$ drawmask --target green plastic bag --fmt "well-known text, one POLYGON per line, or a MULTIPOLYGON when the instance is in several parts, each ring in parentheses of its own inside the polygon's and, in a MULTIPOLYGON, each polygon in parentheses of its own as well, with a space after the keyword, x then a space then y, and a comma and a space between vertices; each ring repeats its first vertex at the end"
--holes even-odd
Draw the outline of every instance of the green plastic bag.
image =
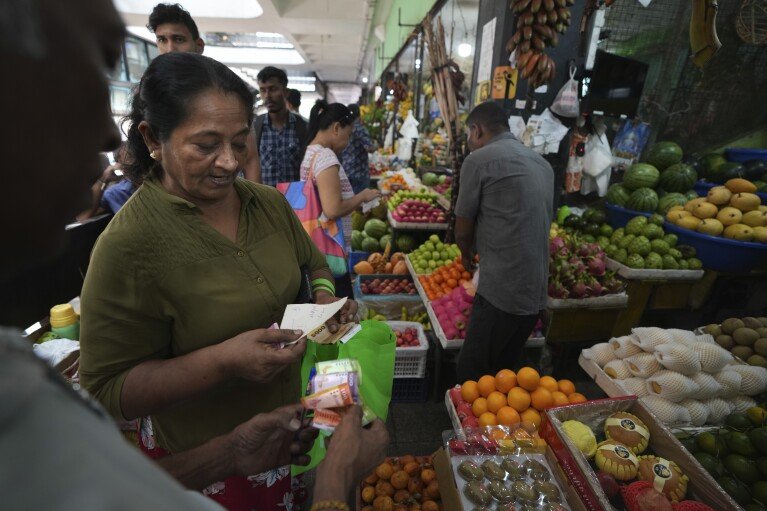
MULTIPOLYGON (((306 389, 310 371, 317 362, 347 358, 357 359, 362 369, 360 391, 364 404, 372 410, 381 421, 386 421, 392 393, 396 341, 396 337, 388 324, 378 321, 361 321, 362 330, 345 344, 319 345, 313 342, 308 342, 301 368, 302 389, 306 389)), ((299 475, 317 466, 324 458, 326 452, 325 445, 326 436, 322 431, 309 454, 311 458, 311 464, 303 467, 293 466, 293 475, 299 475)))

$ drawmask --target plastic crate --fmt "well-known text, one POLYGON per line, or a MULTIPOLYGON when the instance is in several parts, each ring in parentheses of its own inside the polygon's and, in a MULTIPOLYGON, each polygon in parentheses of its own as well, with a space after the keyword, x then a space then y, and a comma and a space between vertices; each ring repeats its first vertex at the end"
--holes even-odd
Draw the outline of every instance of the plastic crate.
POLYGON ((767 244, 752 242, 746 242, 711 236, 682 228, 669 222, 664 222, 664 230, 668 233, 672 233, 678 235, 678 244, 693 246, 696 251, 696 257, 702 261, 704 267, 708 269, 739 274, 747 273, 767 263, 767 244))
POLYGON ((625 227, 629 220, 640 215, 650 218, 653 214, 651 213, 627 209, 610 203, 605 203, 606 210, 609 223, 614 229, 625 227))
POLYGON ((428 395, 429 383, 427 378, 395 378, 393 382, 391 403, 421 403, 428 401, 428 395))
MULTIPOLYGON (((702 197, 706 197, 710 189, 716 186, 720 186, 715 183, 711 183, 704 180, 698 180, 694 186, 694 189, 698 195, 702 197)), ((756 192, 756 195, 759 196, 762 204, 767 204, 767 193, 761 192, 756 192)))
POLYGON ((753 160, 758 160, 767 161, 767 149, 734 148, 727 148, 725 152, 727 160, 733 162, 744 163, 753 160))
POLYGON ((417 322, 399 321, 387 321, 387 324, 394 330, 404 330, 408 328, 412 328, 416 329, 419 342, 419 347, 396 347, 394 371, 394 378, 424 378, 426 375, 426 362, 429 345, 422 324, 417 322))
POLYGON ((421 302, 421 298, 418 293, 412 294, 389 294, 383 295, 362 293, 361 286, 363 282, 371 281, 377 279, 382 280, 387 279, 405 279, 412 282, 413 280, 409 274, 400 275, 386 274, 374 274, 372 275, 360 275, 355 281, 353 285, 353 289, 355 297, 374 303, 381 302, 403 302, 408 303, 421 302))

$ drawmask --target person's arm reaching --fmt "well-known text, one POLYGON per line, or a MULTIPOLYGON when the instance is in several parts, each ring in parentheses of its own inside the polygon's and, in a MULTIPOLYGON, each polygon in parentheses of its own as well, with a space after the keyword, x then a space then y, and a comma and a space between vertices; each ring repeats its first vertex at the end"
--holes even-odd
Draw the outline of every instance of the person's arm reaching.
POLYGON ((183 485, 190 489, 201 490, 215 482, 224 480, 232 476, 249 476, 290 464, 307 465, 310 459, 306 454, 316 439, 318 431, 304 426, 300 421, 302 408, 299 404, 280 408, 272 412, 257 415, 247 422, 240 425, 231 432, 212 439, 200 446, 180 453, 171 455, 157 460, 158 464, 183 485))
POLYGON ((346 200, 342 199, 338 164, 325 169, 315 177, 324 214, 331 219, 337 219, 348 215, 360 208, 363 203, 370 201, 380 196, 379 190, 367 189, 346 200))
POLYGON ((99 179, 95 182, 91 188, 91 208, 77 215, 76 219, 78 222, 82 222, 91 218, 105 211, 101 204, 104 191, 109 183, 119 180, 120 178, 114 171, 119 169, 119 165, 115 164, 106 168, 99 179))
POLYGON ((456 217, 455 230, 455 240, 461 252, 463 265, 469 272, 473 269, 474 252, 474 219, 456 217))
POLYGON ((247 142, 246 142, 248 149, 247 157, 244 169, 244 175, 246 179, 256 183, 261 183, 261 175, 260 156, 259 154, 254 130, 251 130, 247 138, 247 142))

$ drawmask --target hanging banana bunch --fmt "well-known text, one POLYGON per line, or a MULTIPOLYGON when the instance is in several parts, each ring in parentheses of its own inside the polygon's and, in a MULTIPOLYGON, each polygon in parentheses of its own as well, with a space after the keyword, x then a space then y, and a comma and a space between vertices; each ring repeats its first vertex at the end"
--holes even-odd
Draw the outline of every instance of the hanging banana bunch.
POLYGON ((511 7, 517 17, 517 30, 507 43, 506 49, 515 56, 516 66, 522 79, 527 79, 530 86, 534 89, 553 80, 556 74, 556 66, 554 62, 544 51, 547 47, 555 47, 559 41, 559 34, 564 34, 570 26, 571 12, 569 8, 574 4, 574 0, 512 0, 511 7))

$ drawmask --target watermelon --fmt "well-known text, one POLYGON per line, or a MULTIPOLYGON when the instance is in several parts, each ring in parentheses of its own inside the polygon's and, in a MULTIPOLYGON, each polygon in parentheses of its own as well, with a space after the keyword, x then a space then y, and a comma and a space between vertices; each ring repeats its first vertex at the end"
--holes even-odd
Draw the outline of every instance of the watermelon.
POLYGON ((692 189, 687 191, 684 194, 688 201, 691 200, 698 198, 700 195, 696 190, 692 189))
POLYGON ((614 204, 623 207, 626 203, 630 197, 631 191, 626 188, 620 184, 614 184, 609 187, 606 195, 606 199, 608 203, 614 204))
POLYGON ((700 159, 701 167, 701 177, 711 181, 716 176, 719 166, 728 162, 723 155, 716 153, 711 153, 704 156, 700 159))
POLYGON ((659 199, 657 193, 649 187, 643 187, 634 191, 629 198, 626 207, 630 210, 652 212, 658 208, 659 199))
POLYGON ((662 141, 654 144, 649 150, 645 161, 659 170, 663 170, 682 161, 683 156, 683 152, 680 146, 674 142, 666 141, 662 141))
POLYGON ((357 251, 362 250, 362 242, 365 237, 363 233, 358 230, 354 230, 352 233, 351 242, 351 246, 352 250, 356 250, 357 251))
POLYGON ((367 235, 376 240, 378 240, 387 233, 387 225, 382 221, 378 219, 374 218, 369 220, 365 224, 364 231, 367 235))
POLYGON ((682 163, 678 163, 669 167, 661 173, 659 181, 659 186, 664 190, 668 192, 683 192, 692 188, 697 180, 697 174, 694 169, 690 166, 682 163))
POLYGON ((749 160, 744 164, 745 172, 745 178, 754 181, 759 180, 767 171, 767 161, 761 160, 749 160))
POLYGON ((660 174, 657 168, 651 165, 644 163, 638 163, 631 166, 626 172, 623 179, 623 186, 629 190, 636 190, 640 188, 655 188, 657 185, 659 180, 660 174))
POLYGON ((399 234, 396 242, 399 250, 405 253, 409 253, 413 251, 418 247, 415 240, 412 236, 404 234, 399 234))
POLYGON ((366 252, 370 252, 370 253, 379 251, 379 242, 376 238, 368 237, 362 240, 361 247, 362 251, 366 252))
POLYGON ((684 206, 688 202, 688 198, 684 194, 675 192, 667 194, 660 199, 658 203, 657 211, 663 215, 666 215, 671 207, 678 205, 684 206))
POLYGON ((725 183, 727 181, 731 179, 744 177, 746 170, 742 164, 734 162, 728 162, 719 166, 717 174, 718 174, 721 183, 725 183))
POLYGON ((396 247, 391 235, 389 234, 384 234, 379 241, 380 248, 381 250, 385 250, 386 246, 390 241, 391 243, 391 251, 396 251, 396 247))
POLYGON ((366 219, 365 215, 357 211, 353 211, 351 217, 352 229, 358 231, 362 231, 365 225, 366 219))

